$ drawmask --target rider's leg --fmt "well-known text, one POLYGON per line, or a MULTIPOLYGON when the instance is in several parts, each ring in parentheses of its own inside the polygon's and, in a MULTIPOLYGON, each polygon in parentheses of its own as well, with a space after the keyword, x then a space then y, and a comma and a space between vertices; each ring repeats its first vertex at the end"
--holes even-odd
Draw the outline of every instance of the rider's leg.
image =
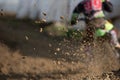
POLYGON ((115 47, 120 48, 120 45, 118 40, 116 31, 115 30, 111 30, 110 32, 112 39, 112 40, 115 45, 115 47))

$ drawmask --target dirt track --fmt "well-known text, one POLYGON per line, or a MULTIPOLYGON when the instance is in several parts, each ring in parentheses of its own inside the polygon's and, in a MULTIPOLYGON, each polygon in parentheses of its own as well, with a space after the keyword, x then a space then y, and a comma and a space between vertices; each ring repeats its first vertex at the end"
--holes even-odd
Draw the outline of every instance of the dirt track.
POLYGON ((91 49, 85 52, 86 49, 82 46, 80 42, 75 41, 71 40, 56 38, 48 36, 45 34, 40 32, 40 27, 44 27, 44 25, 35 24, 33 21, 27 20, 18 20, 10 18, 9 19, 7 18, 1 17, 0 22, 0 38, 1 42, 0 47, 0 79, 3 80, 90 80, 86 78, 89 78, 93 80, 100 80, 105 79, 110 80, 108 79, 115 80, 120 80, 120 72, 118 71, 120 67, 120 63, 118 59, 116 57, 113 50, 110 48, 108 43, 103 43, 102 45, 97 44, 97 41, 95 47, 90 47, 89 49, 91 49), (87 53, 90 51, 92 53, 87 53), (100 45, 97 48, 96 46, 100 45), (110 77, 109 78, 109 79, 106 78, 110 77), (113 72, 110 71, 115 71, 113 72))

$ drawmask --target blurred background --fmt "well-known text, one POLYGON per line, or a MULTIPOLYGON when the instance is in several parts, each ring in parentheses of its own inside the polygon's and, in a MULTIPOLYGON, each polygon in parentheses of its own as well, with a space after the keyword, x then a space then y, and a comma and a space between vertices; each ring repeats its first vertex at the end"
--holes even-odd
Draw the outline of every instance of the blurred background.
MULTIPOLYGON (((69 21, 71 17, 72 12, 75 7, 78 3, 82 1, 83 0, 0 0, 0 6, 1 12, 2 12, 7 15, 17 16, 15 17, 20 18, 29 18, 34 20, 35 19, 45 19, 47 22, 52 21, 61 21, 61 16, 65 18, 64 19, 65 21, 69 21)), ((112 3, 114 7, 114 11, 111 13, 106 13, 107 18, 111 18, 115 21, 112 22, 118 27, 120 26, 119 21, 120 23, 120 16, 119 12, 120 14, 120 8, 119 10, 120 5, 120 1, 118 0, 111 0, 112 3)))

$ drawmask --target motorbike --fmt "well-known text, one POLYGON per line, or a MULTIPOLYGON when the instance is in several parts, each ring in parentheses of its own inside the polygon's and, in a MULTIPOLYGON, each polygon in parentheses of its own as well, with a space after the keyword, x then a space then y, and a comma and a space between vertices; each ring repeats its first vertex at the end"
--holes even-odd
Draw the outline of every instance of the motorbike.
MULTIPOLYGON (((120 53, 119 55, 120 50, 119 49, 114 47, 114 45, 111 40, 111 34, 108 32, 104 32, 103 34, 102 30, 103 31, 105 27, 103 25, 104 23, 99 24, 98 23, 99 27, 97 25, 97 27, 94 25, 92 25, 88 23, 87 25, 86 23, 86 26, 84 30, 74 30, 73 34, 74 32, 74 34, 77 33, 75 34, 79 35, 80 39, 83 39, 80 41, 84 41, 82 42, 88 44, 96 42, 100 44, 103 44, 105 42, 109 43, 110 46, 112 50, 116 55, 117 58, 120 58, 120 53)), ((87 19, 83 18, 79 18, 78 21, 78 22, 82 20, 84 20, 84 21, 87 19)), ((74 38, 77 36, 72 37, 74 38)), ((77 37, 78 39, 78 35, 77 37)))

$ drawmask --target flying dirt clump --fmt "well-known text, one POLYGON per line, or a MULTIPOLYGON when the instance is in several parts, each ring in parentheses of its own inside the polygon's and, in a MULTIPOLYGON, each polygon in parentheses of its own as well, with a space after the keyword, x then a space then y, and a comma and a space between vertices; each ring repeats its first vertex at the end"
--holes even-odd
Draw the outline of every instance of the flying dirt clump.
POLYGON ((57 47, 59 47, 61 51, 60 51, 56 54, 56 58, 57 57, 62 60, 63 58, 66 61, 74 62, 83 63, 85 65, 84 68, 85 72, 87 72, 86 74, 91 75, 95 75, 99 74, 98 75, 102 73, 112 71, 110 70, 115 70, 119 69, 120 65, 119 63, 119 59, 116 53, 115 52, 115 51, 110 45, 107 41, 103 42, 102 43, 98 41, 88 42, 81 43, 81 41, 69 40, 65 39, 63 40, 59 43, 57 47))

